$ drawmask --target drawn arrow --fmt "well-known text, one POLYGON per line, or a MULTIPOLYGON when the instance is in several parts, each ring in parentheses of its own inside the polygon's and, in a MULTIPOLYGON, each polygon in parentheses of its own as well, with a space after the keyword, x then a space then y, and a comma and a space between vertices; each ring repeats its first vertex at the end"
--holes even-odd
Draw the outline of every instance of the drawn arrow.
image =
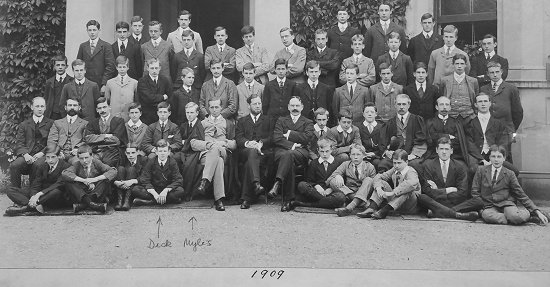
POLYGON ((160 226, 163 225, 160 215, 159 217, 156 223, 157 223, 158 227, 157 234, 157 238, 161 237, 160 236, 160 226))
POLYGON ((197 219, 195 217, 191 217, 188 222, 191 222, 192 226, 192 230, 194 230, 194 222, 197 222, 197 219))

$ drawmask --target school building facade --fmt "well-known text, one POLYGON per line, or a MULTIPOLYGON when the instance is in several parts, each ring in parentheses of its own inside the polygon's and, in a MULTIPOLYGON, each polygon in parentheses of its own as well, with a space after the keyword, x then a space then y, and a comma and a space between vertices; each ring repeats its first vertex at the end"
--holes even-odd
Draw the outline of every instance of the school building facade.
MULTIPOLYGON (((498 53, 509 59, 510 67, 508 81, 518 86, 524 111, 524 117, 512 150, 514 163, 522 172, 522 184, 531 196, 550 200, 550 193, 545 191, 550 188, 550 162, 549 158, 550 140, 550 1, 542 0, 452 0, 411 0, 406 12, 406 34, 412 37, 421 31, 420 16, 428 11, 434 15, 440 27, 452 23, 460 29, 459 39, 468 43, 478 40, 486 33, 496 33, 498 41, 498 53)), ((214 44, 213 33, 215 27, 221 25, 227 28, 229 35, 228 44, 236 48, 242 45, 239 30, 244 25, 254 25, 256 30, 256 42, 267 48, 272 55, 282 47, 278 34, 279 29, 290 25, 290 0, 93 0, 67 0, 66 54, 70 61, 74 60, 80 43, 87 40, 85 24, 90 19, 97 19, 101 25, 101 38, 111 43, 115 40, 114 26, 117 21, 123 20, 128 21, 134 15, 143 16, 145 24, 152 19, 162 21, 164 28, 162 36, 166 39, 167 34, 177 28, 177 11, 184 9, 193 12, 191 28, 200 33, 205 47, 214 44)), ((146 25, 143 33, 147 33, 146 25)))

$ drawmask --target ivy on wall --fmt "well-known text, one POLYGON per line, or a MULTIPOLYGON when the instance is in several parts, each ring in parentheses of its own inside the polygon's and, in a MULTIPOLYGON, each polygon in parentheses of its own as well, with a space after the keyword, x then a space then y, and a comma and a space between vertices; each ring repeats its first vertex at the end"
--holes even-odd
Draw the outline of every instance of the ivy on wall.
POLYGON ((41 96, 46 79, 54 75, 52 59, 53 55, 64 54, 66 1, 62 0, 0 0, 0 130, 0 166, 5 168, 7 164, 6 156, 13 151, 17 127, 23 120, 31 115, 30 102, 34 96, 41 96))
POLYGON ((403 27, 406 25, 405 20, 405 12, 410 0, 390 0, 386 1, 374 0, 342 0, 338 1, 330 0, 290 0, 291 12, 290 17, 291 27, 295 33, 295 40, 298 45, 308 48, 314 47, 314 36, 316 29, 323 29, 327 30, 331 27, 335 25, 337 21, 336 16, 340 6, 346 7, 350 17, 348 21, 355 27, 360 29, 361 32, 365 33, 367 28, 374 24, 379 19, 377 11, 379 6, 382 2, 389 4, 392 8, 392 21, 396 22, 403 27))

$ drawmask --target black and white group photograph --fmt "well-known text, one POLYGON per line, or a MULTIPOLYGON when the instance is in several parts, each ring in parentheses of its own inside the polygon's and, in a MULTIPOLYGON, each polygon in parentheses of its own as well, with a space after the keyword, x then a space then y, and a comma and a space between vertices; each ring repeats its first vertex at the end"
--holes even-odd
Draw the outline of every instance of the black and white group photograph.
POLYGON ((0 214, 0 286, 445 286, 546 286, 550 280, 550 80, 550 0, 12 0, 0 2, 0 214))

